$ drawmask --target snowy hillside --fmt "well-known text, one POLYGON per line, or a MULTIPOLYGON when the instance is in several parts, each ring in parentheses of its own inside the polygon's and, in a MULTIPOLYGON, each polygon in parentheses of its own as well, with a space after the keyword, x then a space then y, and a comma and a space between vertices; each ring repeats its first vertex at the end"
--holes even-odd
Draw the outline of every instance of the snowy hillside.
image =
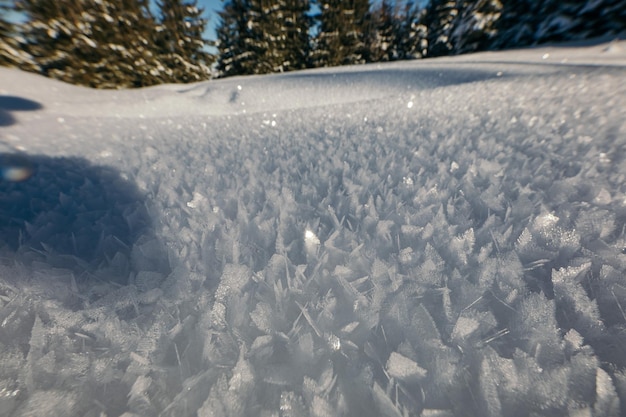
POLYGON ((626 416, 626 42, 583 47, 568 46, 222 80, 190 85, 170 85, 131 91, 94 91, 0 67, 0 414, 4 416, 487 416, 626 416))

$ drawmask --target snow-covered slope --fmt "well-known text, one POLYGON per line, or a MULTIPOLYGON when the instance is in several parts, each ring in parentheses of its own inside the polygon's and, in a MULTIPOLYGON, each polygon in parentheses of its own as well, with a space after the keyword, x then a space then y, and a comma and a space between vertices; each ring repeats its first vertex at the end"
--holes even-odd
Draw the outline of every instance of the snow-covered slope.
POLYGON ((21 416, 477 416, 578 415, 615 416, 626 412, 626 81, 626 44, 617 43, 583 47, 560 47, 212 81, 193 85, 171 85, 132 91, 92 91, 0 67, 0 133, 2 140, 0 196, 0 415, 21 416))

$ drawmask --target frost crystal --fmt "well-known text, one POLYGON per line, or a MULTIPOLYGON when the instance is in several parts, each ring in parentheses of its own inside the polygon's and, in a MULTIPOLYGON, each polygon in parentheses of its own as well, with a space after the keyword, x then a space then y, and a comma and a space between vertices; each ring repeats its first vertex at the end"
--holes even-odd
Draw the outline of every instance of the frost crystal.
POLYGON ((307 229, 305 232, 305 237, 304 235, 305 242, 306 244, 315 245, 320 245, 320 241, 318 237, 312 231, 307 229))
POLYGON ((419 366, 417 363, 410 359, 405 357, 398 353, 392 352, 386 364, 387 372, 393 377, 405 381, 418 381, 423 379, 427 376, 427 371, 419 366))

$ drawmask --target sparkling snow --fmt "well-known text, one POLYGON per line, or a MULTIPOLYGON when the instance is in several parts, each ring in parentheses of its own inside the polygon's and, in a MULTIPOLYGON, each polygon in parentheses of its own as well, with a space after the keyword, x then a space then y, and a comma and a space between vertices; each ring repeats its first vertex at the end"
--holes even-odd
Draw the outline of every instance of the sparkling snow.
POLYGON ((0 416, 511 416, 626 415, 626 46, 625 42, 587 46, 567 46, 217 80, 190 85, 168 85, 132 91, 93 91, 5 68, 0 69, 0 416))

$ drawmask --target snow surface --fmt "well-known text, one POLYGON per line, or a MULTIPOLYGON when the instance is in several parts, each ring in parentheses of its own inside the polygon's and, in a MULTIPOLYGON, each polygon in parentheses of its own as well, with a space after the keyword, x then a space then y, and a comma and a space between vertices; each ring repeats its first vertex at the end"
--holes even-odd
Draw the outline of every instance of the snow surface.
POLYGON ((607 44, 556 47, 219 80, 191 85, 170 85, 131 91, 94 91, 0 67, 0 381, 0 416, 614 416, 626 414, 626 43, 607 44))

